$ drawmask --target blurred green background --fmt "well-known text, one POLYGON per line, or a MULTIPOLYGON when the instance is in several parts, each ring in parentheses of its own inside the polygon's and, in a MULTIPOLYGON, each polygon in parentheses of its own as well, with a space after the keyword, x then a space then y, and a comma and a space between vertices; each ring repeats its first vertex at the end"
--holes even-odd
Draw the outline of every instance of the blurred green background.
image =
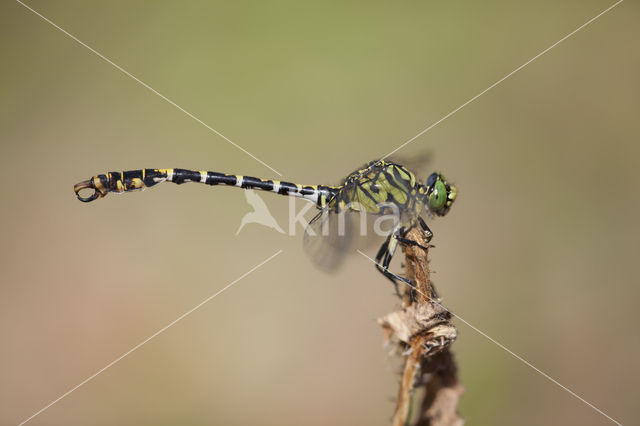
MULTIPOLYGON (((17 3, 1 3, 0 129, 1 147, 0 425, 20 422, 281 248, 285 252, 32 420, 31 425, 198 424, 239 425, 389 425, 396 393, 398 360, 388 356, 375 320, 397 307, 391 286, 361 256, 352 256, 339 274, 330 277, 314 269, 301 250, 301 240, 252 224, 235 236, 241 217, 250 210, 241 191, 195 185, 165 186, 83 205, 74 198, 72 185, 99 172, 148 167, 182 167, 275 178, 271 172, 17 3)), ((638 252, 639 218, 640 7, 628 0, 399 152, 407 157, 431 150, 435 156, 431 165, 459 185, 459 199, 449 215, 432 223, 437 248, 431 252, 436 283, 449 308, 624 424, 639 424, 638 252)), ((299 2, 101 2, 29 0, 32 7, 284 174, 282 180, 332 184, 365 162, 384 155, 611 5, 613 1, 299 2)), ((453 347, 467 391, 459 409, 470 425, 605 425, 611 422, 458 321, 459 337, 453 347)), ((267 194, 263 198, 285 228, 288 200, 267 194)))

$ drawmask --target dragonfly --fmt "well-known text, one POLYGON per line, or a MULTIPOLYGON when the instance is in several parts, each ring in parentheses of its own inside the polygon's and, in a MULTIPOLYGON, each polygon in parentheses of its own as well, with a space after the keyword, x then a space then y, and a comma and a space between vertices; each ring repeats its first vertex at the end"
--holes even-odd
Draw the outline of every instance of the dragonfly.
MULTIPOLYGON (((448 182, 440 172, 433 172, 423 183, 407 168, 393 161, 384 159, 372 161, 351 173, 338 185, 304 185, 282 181, 208 171, 198 171, 183 169, 143 169, 99 174, 74 186, 74 191, 81 202, 90 202, 104 197, 109 193, 122 193, 148 188, 165 181, 180 184, 194 182, 215 186, 220 185, 265 191, 287 196, 298 197, 313 202, 320 211, 309 223, 305 231, 305 241, 312 241, 312 236, 325 235, 328 221, 341 213, 354 212, 377 215, 392 214, 396 220, 388 233, 375 258, 375 267, 392 282, 398 295, 398 281, 411 285, 411 281, 390 271, 390 263, 399 244, 421 245, 405 237, 409 230, 418 225, 424 232, 429 243, 433 234, 422 216, 444 216, 450 209, 457 196, 457 188, 448 182)), ((343 240, 341 244, 334 244, 333 258, 342 257, 340 252, 346 245, 343 240)))

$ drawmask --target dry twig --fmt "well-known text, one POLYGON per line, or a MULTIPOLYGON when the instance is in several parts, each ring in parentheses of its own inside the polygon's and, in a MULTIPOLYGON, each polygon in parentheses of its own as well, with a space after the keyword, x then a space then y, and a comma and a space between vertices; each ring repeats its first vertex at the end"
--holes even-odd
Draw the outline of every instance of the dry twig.
POLYGON ((396 408, 393 418, 392 426, 404 426, 409 424, 411 420, 412 396, 419 387, 425 387, 424 397, 420 404, 415 424, 422 426, 458 426, 464 424, 457 412, 457 404, 465 388, 457 381, 457 368, 453 356, 449 350, 449 345, 456 339, 457 331, 450 321, 452 316, 450 312, 440 304, 430 279, 430 274, 426 236, 421 230, 414 228, 407 234, 407 238, 420 244, 405 247, 406 265, 406 275, 415 285, 412 298, 410 286, 406 286, 403 296, 403 309, 390 314, 379 320, 387 342, 392 342, 404 356, 404 368, 402 373, 396 408))

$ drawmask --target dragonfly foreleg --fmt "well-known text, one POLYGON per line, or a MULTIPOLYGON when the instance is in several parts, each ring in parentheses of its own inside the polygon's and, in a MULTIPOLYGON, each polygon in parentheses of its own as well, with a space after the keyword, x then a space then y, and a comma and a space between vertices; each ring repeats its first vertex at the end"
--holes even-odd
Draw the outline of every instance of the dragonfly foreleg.
POLYGON ((427 243, 432 239, 433 235, 432 231, 430 229, 422 217, 418 216, 418 221, 423 231, 427 234, 427 239, 426 237, 427 243))

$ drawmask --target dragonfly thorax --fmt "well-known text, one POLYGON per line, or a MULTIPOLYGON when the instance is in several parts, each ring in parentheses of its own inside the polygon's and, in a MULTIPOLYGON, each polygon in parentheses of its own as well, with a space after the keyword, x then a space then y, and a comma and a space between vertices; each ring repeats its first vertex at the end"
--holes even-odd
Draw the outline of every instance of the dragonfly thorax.
POLYGON ((329 201, 329 209, 336 212, 348 210, 377 214, 387 214, 394 213, 401 217, 402 221, 411 221, 419 216, 426 210, 431 213, 443 216, 448 210, 455 199, 456 193, 456 188, 448 184, 440 173, 433 173, 427 180, 425 185, 419 182, 413 173, 402 165, 387 160, 379 160, 370 163, 348 175, 340 186, 336 187, 334 196, 329 201))

